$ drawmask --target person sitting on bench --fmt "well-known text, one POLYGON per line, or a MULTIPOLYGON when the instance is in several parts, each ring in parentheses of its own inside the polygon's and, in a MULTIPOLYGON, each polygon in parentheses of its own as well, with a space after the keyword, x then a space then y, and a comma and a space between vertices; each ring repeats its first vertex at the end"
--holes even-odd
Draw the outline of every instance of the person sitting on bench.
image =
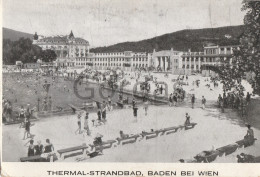
POLYGON ((52 143, 51 144, 49 139, 46 139, 46 144, 44 148, 44 153, 49 153, 54 151, 54 147, 52 143))
POLYGON ((102 154, 103 152, 103 148, 102 143, 103 143, 102 139, 103 135, 99 134, 97 134, 93 142, 94 146, 97 146, 101 149, 99 150, 102 154))
POLYGON ((37 145, 34 146, 35 151, 35 155, 41 155, 43 152, 43 145, 42 145, 40 140, 39 142, 38 140, 37 145))
POLYGON ((239 155, 237 155, 238 161, 236 162, 241 163, 253 163, 254 161, 254 156, 242 153, 239 155))
POLYGON ((249 144, 247 145, 252 145, 254 142, 254 132, 252 128, 251 130, 251 125, 247 125, 248 128, 247 133, 244 137, 244 140, 249 144))
POLYGON ((29 142, 30 142, 28 149, 28 157, 33 156, 35 155, 34 150, 34 144, 33 146, 34 140, 30 140, 29 142))
POLYGON ((189 117, 188 113, 186 113, 186 120, 184 125, 186 125, 184 126, 190 125, 190 115, 189 117))
POLYGON ((124 134, 123 131, 120 130, 119 135, 120 133, 120 138, 123 139, 128 138, 130 136, 128 134, 124 134))

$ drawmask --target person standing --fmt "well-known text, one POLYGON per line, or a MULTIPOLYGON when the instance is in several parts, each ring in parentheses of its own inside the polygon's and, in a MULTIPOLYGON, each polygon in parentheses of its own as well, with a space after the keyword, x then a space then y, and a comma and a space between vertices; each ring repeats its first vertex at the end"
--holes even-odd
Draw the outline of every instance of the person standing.
POLYGON ((78 123, 78 128, 75 132, 76 135, 78 131, 79 135, 81 132, 81 113, 79 113, 77 119, 78 117, 77 125, 78 123))
POLYGON ((29 119, 26 118, 25 123, 25 129, 24 136, 23 140, 25 140, 25 137, 28 138, 31 136, 30 132, 30 128, 31 124, 29 119))
POLYGON ((98 109, 97 116, 98 114, 98 121, 101 121, 102 115, 101 109, 98 109))
POLYGON ((25 117, 25 110, 23 106, 21 106, 19 117, 19 118, 23 120, 25 117))
POLYGON ((48 105, 48 110, 51 111, 52 111, 52 100, 51 96, 49 96, 48 105))
POLYGON ((247 104, 250 102, 251 96, 248 91, 247 94, 246 98, 247 104))
POLYGON ((104 107, 102 111, 102 118, 104 122, 106 119, 106 107, 104 107))
POLYGON ((173 100, 172 93, 171 93, 169 97, 169 105, 171 108, 173 100))
POLYGON ((206 100, 204 96, 202 96, 202 109, 205 109, 206 100))
POLYGON ((148 99, 146 99, 146 101, 144 103, 145 116, 147 116, 148 111, 148 107, 149 103, 148 104, 148 99))
POLYGON ((133 114, 136 119, 137 117, 137 113, 138 109, 137 106, 134 106, 133 109, 133 114))
POLYGON ((133 97, 132 104, 133 109, 136 105, 135 97, 134 99, 133 97))
POLYGON ((30 104, 27 104, 26 113, 25 114, 28 119, 32 118, 31 117, 31 115, 30 104))
POLYGON ((192 109, 194 109, 195 97, 195 95, 193 93, 191 99, 192 109))
POLYGON ((91 133, 90 132, 88 121, 88 118, 89 114, 87 111, 86 114, 84 122, 84 129, 86 132, 89 137, 91 133))
POLYGON ((163 94, 163 85, 161 85, 160 90, 160 94, 163 94))
POLYGON ((47 111, 48 108, 47 103, 47 98, 44 98, 43 104, 43 108, 42 111, 47 111))
POLYGON ((110 111, 112 107, 112 102, 110 96, 108 96, 108 110, 110 111))
POLYGON ((186 119, 184 124, 185 126, 190 125, 190 117, 188 113, 186 113, 186 119))
POLYGON ((178 94, 174 93, 173 98, 173 105, 176 106, 177 104, 177 95, 178 94))
POLYGON ((219 94, 218 100, 218 104, 221 109, 221 105, 222 99, 221 94, 219 94))

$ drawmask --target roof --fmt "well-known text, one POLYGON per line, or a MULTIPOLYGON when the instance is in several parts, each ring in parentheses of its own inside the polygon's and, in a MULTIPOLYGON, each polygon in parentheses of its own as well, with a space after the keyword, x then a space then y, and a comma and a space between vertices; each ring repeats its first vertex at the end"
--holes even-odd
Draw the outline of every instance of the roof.
POLYGON ((87 40, 80 38, 69 38, 69 36, 67 35, 65 36, 56 36, 46 37, 38 40, 37 43, 42 43, 57 44, 67 44, 71 43, 76 44, 89 45, 89 42, 87 40))

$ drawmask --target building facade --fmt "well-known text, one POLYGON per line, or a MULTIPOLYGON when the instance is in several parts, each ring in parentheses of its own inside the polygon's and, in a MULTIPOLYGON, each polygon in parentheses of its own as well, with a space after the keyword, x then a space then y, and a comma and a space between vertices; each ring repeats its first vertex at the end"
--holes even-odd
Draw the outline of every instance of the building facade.
POLYGON ((183 52, 178 51, 174 51, 173 49, 169 50, 157 51, 154 50, 152 54, 152 64, 156 69, 158 71, 166 72, 166 71, 170 72, 174 72, 173 73, 178 71, 181 65, 181 57, 183 52))
POLYGON ((201 65, 203 61, 204 52, 191 52, 190 50, 187 52, 183 52, 182 56, 181 57, 180 65, 181 67, 173 74, 182 74, 191 75, 192 73, 196 73, 201 71, 201 65))
POLYGON ((216 74, 214 72, 210 70, 210 67, 215 66, 220 66, 223 62, 221 61, 228 61, 231 63, 234 51, 234 50, 239 49, 239 45, 220 46, 218 45, 212 45, 210 46, 205 46, 204 48, 203 61, 201 65, 202 74, 205 76, 209 76, 214 75, 216 74))
POLYGON ((174 74, 183 74, 188 75, 199 72, 206 76, 214 74, 209 67, 221 65, 221 61, 225 60, 232 61, 233 50, 238 49, 238 45, 223 46, 213 45, 204 46, 203 52, 191 52, 190 50, 187 52, 170 50, 154 51, 152 53, 142 52, 134 52, 130 51, 118 52, 96 53, 89 53, 89 42, 81 38, 74 37, 72 30, 69 35, 48 37, 38 36, 36 32, 34 36, 33 44, 40 46, 44 50, 50 49, 55 51, 58 60, 54 61, 54 66, 61 68, 73 67, 82 68, 91 68, 99 70, 112 69, 116 69, 118 68, 127 71, 133 71, 137 69, 147 69, 152 66, 157 71, 166 72, 170 72, 174 74))
POLYGON ((78 38, 74 37, 74 35, 72 31, 69 35, 63 36, 59 36, 43 37, 39 37, 36 32, 34 36, 33 44, 40 46, 43 50, 51 49, 51 50, 55 51, 56 55, 57 55, 56 66, 65 67, 69 66, 73 67, 75 63, 76 59, 86 59, 89 53, 89 43, 86 39, 78 38))
POLYGON ((136 53, 131 51, 126 51, 122 52, 118 52, 100 53, 89 53, 86 58, 76 58, 75 66, 79 66, 87 68, 90 67, 99 70, 110 69, 114 69, 119 68, 126 71, 133 71, 136 69, 146 68, 150 66, 151 66, 151 53, 140 52, 136 53))

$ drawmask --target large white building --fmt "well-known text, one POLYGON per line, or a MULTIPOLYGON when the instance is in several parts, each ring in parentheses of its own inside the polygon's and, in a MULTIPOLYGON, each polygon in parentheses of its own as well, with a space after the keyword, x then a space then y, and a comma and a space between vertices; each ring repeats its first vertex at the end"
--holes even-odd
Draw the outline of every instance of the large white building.
POLYGON ((167 71, 171 72, 179 69, 181 65, 180 64, 182 54, 183 53, 179 51, 175 51, 172 49, 170 50, 156 51, 154 50, 152 54, 152 65, 157 69, 155 70, 162 71, 167 71))
POLYGON ((238 49, 238 45, 223 46, 213 45, 204 46, 204 52, 192 52, 189 50, 188 52, 169 50, 155 51, 154 49, 153 53, 141 52, 135 52, 129 51, 119 52, 93 53, 89 53, 89 42, 81 38, 75 38, 72 31, 69 35, 63 36, 58 36, 46 37, 38 36, 36 32, 34 36, 33 44, 40 46, 44 50, 50 49, 55 51, 57 55, 57 59, 54 64, 60 67, 72 67, 91 68, 99 70, 120 68, 120 69, 128 71, 133 71, 137 69, 146 69, 149 67, 154 67, 158 71, 167 72, 171 72, 174 74, 185 74, 189 75, 198 72, 208 76, 214 74, 214 72, 210 71, 210 67, 220 65, 222 60, 228 60, 231 62, 234 49, 238 49))
POLYGON ((63 67, 70 66, 74 66, 75 61, 78 59, 84 59, 88 56, 89 50, 89 42, 84 39, 74 37, 72 30, 69 35, 64 36, 58 35, 60 36, 43 37, 39 37, 36 32, 34 36, 33 44, 40 46, 43 50, 45 50, 49 49, 54 50, 57 56, 56 65, 59 66, 63 67))
POLYGON ((107 69, 112 69, 119 68, 123 70, 129 71, 133 71, 137 68, 146 68, 152 65, 151 61, 151 57, 152 57, 151 53, 139 52, 125 51, 123 52, 119 52, 99 53, 89 53, 87 57, 83 59, 77 58, 76 59, 75 66, 79 66, 88 68, 89 67, 100 70, 107 69))

